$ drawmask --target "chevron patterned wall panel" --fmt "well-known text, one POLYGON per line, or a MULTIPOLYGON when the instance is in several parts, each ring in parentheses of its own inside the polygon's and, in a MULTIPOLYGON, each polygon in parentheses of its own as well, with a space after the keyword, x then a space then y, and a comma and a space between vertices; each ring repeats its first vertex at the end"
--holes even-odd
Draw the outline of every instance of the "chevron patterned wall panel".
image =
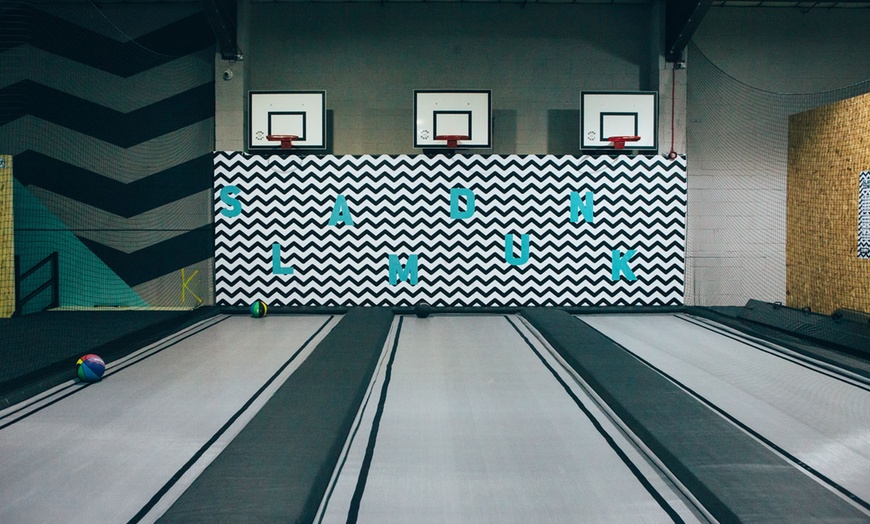
POLYGON ((421 301, 446 306, 615 305, 674 305, 683 304, 685 260, 687 185, 685 159, 637 156, 600 157, 584 156, 273 156, 218 152, 214 155, 216 300, 219 304, 245 305, 259 298, 273 305, 411 305, 421 301))
POLYGON ((213 252, 211 217, 212 153, 214 141, 214 37, 199 3, 160 4, 6 3, 0 11, 0 142, 3 152, 15 155, 16 252, 25 270, 55 250, 60 253, 61 306, 194 307, 197 303, 190 292, 185 297, 181 271, 201 273, 186 285, 208 301, 211 297, 210 263, 213 252))

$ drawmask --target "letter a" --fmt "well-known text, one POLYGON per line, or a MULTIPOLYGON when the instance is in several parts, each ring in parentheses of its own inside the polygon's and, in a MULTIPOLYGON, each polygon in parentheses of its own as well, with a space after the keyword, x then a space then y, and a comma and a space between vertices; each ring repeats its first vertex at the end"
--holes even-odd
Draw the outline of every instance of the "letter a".
POLYGON ((352 217, 344 195, 337 195, 329 223, 329 226, 335 226, 340 222, 344 223, 347 226, 353 227, 354 225, 352 217))
POLYGON ((619 250, 612 250, 612 281, 616 281, 620 280, 620 273, 624 273, 628 281, 635 281, 636 277, 628 265, 628 260, 637 252, 634 250, 628 250, 623 257, 619 250))

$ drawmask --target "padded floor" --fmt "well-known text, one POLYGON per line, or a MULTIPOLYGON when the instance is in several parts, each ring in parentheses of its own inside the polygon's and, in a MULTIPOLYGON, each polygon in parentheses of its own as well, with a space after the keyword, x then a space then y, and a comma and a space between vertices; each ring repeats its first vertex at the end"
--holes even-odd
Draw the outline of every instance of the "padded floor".
MULTIPOLYGON (((797 482, 778 492, 770 478, 798 478, 825 493, 819 508, 843 521, 866 522, 870 463, 870 394, 866 380, 807 362, 684 315, 595 315, 583 319, 627 349, 634 357, 567 313, 547 325, 590 341, 587 369, 580 375, 551 346, 559 336, 544 338, 527 315, 434 315, 426 319, 355 308, 342 318, 325 316, 213 317, 109 364, 105 380, 92 386, 70 381, 0 412, 0 522, 54 522, 203 521, 226 522, 292 520, 328 522, 696 522, 709 515, 664 464, 688 464, 705 454, 704 445, 658 447, 679 450, 680 457, 653 457, 639 438, 625 432, 641 419, 650 433, 682 443, 707 434, 698 424, 704 414, 738 435, 718 443, 748 441, 770 453, 794 458, 778 467, 795 475, 783 476, 742 463, 741 446, 722 450, 714 443, 706 450, 742 466, 733 491, 756 485, 741 508, 803 507, 800 495, 816 493, 797 482), (618 420, 615 413, 634 413, 635 408, 603 404, 592 378, 630 391, 632 400, 650 384, 635 367, 667 383, 673 392, 653 400, 680 425, 661 432, 662 418, 618 420), (316 454, 306 477, 298 463, 316 454), (276 450, 301 460, 276 460, 276 450), (328 433, 316 423, 331 416, 328 433), (302 495, 288 499, 288 485, 302 495)), ((540 310, 535 318, 557 318, 558 313, 540 310)), ((709 483, 726 482, 718 468, 709 483)))
POLYGON ((318 521, 389 523, 426 522, 671 522, 676 518, 695 521, 692 511, 636 452, 577 385, 566 391, 573 378, 524 326, 519 316, 439 316, 427 319, 404 317, 390 353, 383 357, 376 384, 332 486, 318 521))
MULTIPOLYGON (((219 316, 109 366, 104 379, 97 384, 67 383, 35 399, 0 412, 0 522, 33 523, 71 522, 108 523, 128 522, 177 475, 203 469, 245 422, 252 413, 268 399, 268 391, 259 391, 268 383, 275 387, 293 371, 292 363, 280 377, 273 376, 327 321, 327 317, 272 317, 261 319, 219 316), (225 426, 236 417, 236 427, 225 426)), ((305 359, 305 351, 295 359, 296 363, 305 359)))
POLYGON ((870 510, 870 381, 860 376, 852 376, 820 366, 789 352, 742 337, 728 330, 687 315, 590 316, 581 317, 583 321, 595 328, 731 417, 793 459, 807 466, 807 472, 838 491, 861 501, 866 509, 870 510))

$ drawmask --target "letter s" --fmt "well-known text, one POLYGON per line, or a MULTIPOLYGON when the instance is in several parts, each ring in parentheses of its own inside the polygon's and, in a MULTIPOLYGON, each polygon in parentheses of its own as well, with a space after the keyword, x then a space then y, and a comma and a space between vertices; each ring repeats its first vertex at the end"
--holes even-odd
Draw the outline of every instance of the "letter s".
POLYGON ((234 217, 242 213, 242 205, 240 201, 236 199, 233 195, 239 194, 241 191, 237 186, 229 185, 221 189, 219 197, 221 201, 229 207, 221 209, 220 213, 227 217, 234 217))

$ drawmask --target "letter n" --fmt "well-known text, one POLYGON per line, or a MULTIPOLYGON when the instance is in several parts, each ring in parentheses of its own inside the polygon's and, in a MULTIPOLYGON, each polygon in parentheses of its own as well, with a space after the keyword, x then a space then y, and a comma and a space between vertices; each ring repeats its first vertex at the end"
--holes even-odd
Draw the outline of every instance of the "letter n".
POLYGON ((585 199, 581 199, 579 193, 572 191, 570 194, 570 221, 573 223, 579 222, 579 213, 582 212, 585 222, 589 223, 593 223, 594 219, 594 193, 588 190, 585 195, 585 199))

